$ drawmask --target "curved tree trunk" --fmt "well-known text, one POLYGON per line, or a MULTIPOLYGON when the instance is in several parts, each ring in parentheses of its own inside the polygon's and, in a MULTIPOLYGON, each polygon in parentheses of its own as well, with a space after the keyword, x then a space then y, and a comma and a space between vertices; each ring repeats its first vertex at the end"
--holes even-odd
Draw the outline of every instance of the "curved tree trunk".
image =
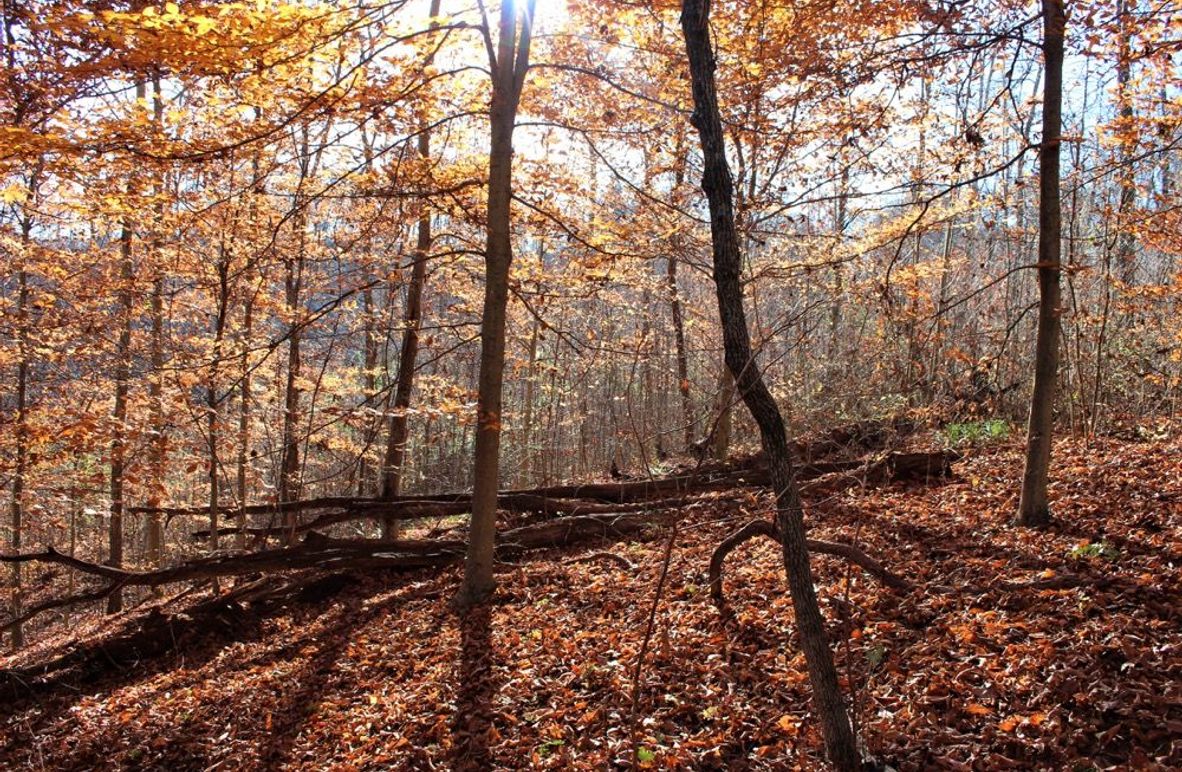
POLYGON ((726 361, 742 398, 759 428, 762 446, 768 458, 771 481, 777 496, 776 526, 781 540, 785 569, 829 761, 839 770, 857 770, 861 765, 855 739, 845 707, 812 580, 800 493, 795 477, 785 423, 756 363, 751 347, 740 279, 741 261, 734 214, 733 185, 725 153, 723 132, 714 79, 714 60, 709 33, 709 0, 683 0, 681 22, 686 41, 695 109, 691 121, 699 132, 704 162, 703 189, 709 201, 716 291, 723 330, 726 361))

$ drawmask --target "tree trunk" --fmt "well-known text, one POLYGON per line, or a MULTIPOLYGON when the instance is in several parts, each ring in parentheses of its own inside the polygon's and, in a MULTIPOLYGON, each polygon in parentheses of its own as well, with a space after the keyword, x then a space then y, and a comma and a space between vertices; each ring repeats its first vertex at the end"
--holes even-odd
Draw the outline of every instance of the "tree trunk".
MULTIPOLYGON (((299 443, 297 434, 300 400, 300 388, 299 384, 301 365, 300 299, 303 265, 303 247, 305 240, 305 217, 297 215, 295 225, 299 230, 300 254, 287 260, 287 268, 285 282, 285 300, 290 322, 289 331, 287 371, 282 437, 283 452, 278 486, 278 498, 280 503, 291 501, 299 497, 299 443)), ((288 539, 289 544, 294 537, 295 518, 284 523, 291 530, 288 539)), ((304 207, 304 202, 297 202, 297 207, 304 207)))
MULTIPOLYGON (((10 544, 11 550, 15 555, 21 551, 23 534, 24 498, 25 477, 27 472, 29 439, 27 409, 27 394, 29 357, 28 302, 29 298, 27 270, 22 266, 18 273, 17 319, 18 351, 16 394, 16 422, 15 431, 16 449, 11 491, 11 527, 10 544)), ((20 618, 22 611, 22 572, 20 564, 13 564, 12 579, 12 618, 20 618)), ((23 629, 21 625, 12 627, 11 644, 14 651, 24 647, 23 629)), ((27 247, 31 230, 31 219, 27 212, 22 217, 22 245, 27 247)))
MULTIPOLYGON (((149 449, 149 475, 148 506, 159 507, 164 504, 167 445, 163 397, 164 372, 163 333, 164 274, 161 253, 164 207, 163 198, 165 181, 162 174, 157 179, 155 192, 158 198, 154 214, 155 219, 151 252, 153 278, 151 302, 151 329, 150 356, 152 372, 149 388, 149 398, 153 433, 149 449)), ((154 568, 159 568, 163 558, 163 520, 159 514, 150 514, 146 519, 146 539, 148 564, 154 568)), ((162 131, 163 107, 160 76, 153 77, 153 118, 156 131, 162 131)))
POLYGON ((717 392, 715 406, 716 419, 713 436, 710 443, 710 456, 717 460, 725 460, 728 455, 731 442, 733 422, 732 404, 735 396, 735 381, 732 373, 724 360, 720 369, 717 384, 717 392))
POLYGON ((208 489, 208 514, 212 531, 209 547, 211 553, 217 552, 219 545, 216 531, 219 517, 220 487, 218 448, 220 432, 219 412, 220 400, 217 393, 220 365, 229 300, 229 285, 230 257, 224 244, 220 248, 221 254, 216 264, 216 309, 213 328, 214 336, 210 362, 207 373, 207 408, 208 489))
POLYGON ((532 448, 533 440, 534 407, 535 401, 538 342, 540 331, 540 325, 536 317, 532 324, 528 348, 528 368, 524 390, 524 402, 521 435, 521 470, 518 480, 519 486, 523 487, 531 484, 533 476, 532 462, 533 458, 532 448))
POLYGON ((512 139, 521 89, 528 66, 533 12, 536 0, 529 0, 522 14, 513 0, 503 0, 500 14, 498 47, 495 55, 489 50, 493 82, 490 112, 490 138, 485 288, 481 327, 481 348, 474 464, 474 491, 464 581, 457 600, 459 606, 465 607, 480 603, 496 589, 493 575, 500 438, 503 421, 501 411, 508 281, 511 258, 512 139), (521 20, 520 41, 517 34, 519 16, 521 20))
MULTIPOLYGON (((427 262, 432 244, 431 211, 424 200, 417 225, 416 246, 412 271, 403 318, 404 326, 393 409, 390 417, 381 493, 383 498, 395 497, 400 493, 406 455, 406 447, 409 435, 409 409, 412 397, 422 312, 422 297, 427 275, 427 262)), ((430 158, 430 133, 425 121, 420 127, 417 151, 425 167, 430 158)), ((382 523, 382 538, 396 538, 398 521, 387 520, 382 523)), ((440 0, 432 0, 428 17, 434 20, 439 14, 440 0)), ((430 66, 434 60, 431 54, 425 63, 430 66)))
POLYGON ((683 311, 677 281, 677 258, 671 251, 667 258, 666 281, 674 333, 675 350, 678 390, 681 402, 684 440, 684 451, 688 452, 694 444, 694 419, 688 372, 688 360, 684 328, 683 311))
POLYGON ((1136 186, 1134 170, 1134 160, 1137 144, 1135 136, 1134 113, 1131 89, 1131 54, 1132 22, 1130 10, 1130 0, 1120 0, 1117 13, 1119 26, 1117 60, 1116 64, 1118 125, 1117 130, 1120 152, 1118 181, 1119 185, 1117 254, 1118 276, 1127 287, 1136 284, 1136 265, 1134 256, 1135 238, 1130 220, 1136 197, 1136 186))
MULTIPOLYGON (((239 355, 239 407, 237 432, 236 475, 236 496, 240 513, 238 517, 238 527, 243 530, 246 526, 245 515, 240 512, 248 502, 248 462, 250 438, 251 403, 252 397, 251 372, 249 356, 253 324, 253 309, 254 299, 253 295, 245 300, 241 348, 239 355)), ((240 533, 235 540, 235 548, 241 550, 246 548, 245 533, 240 533)))
POLYGON ((725 153, 723 132, 714 79, 715 62, 709 35, 709 0, 683 0, 681 20, 689 63, 695 109, 691 120, 700 135, 704 164, 703 189, 709 199, 715 280, 727 364, 735 378, 736 386, 759 429, 777 499, 776 525, 781 538, 785 567, 816 706, 830 763, 843 772, 860 769, 861 763, 854 736, 846 710, 813 585, 799 488, 796 482, 787 432, 781 413, 765 383, 752 352, 740 279, 741 261, 734 214, 733 185, 725 153))
MULTIPOLYGON (((121 228, 121 271, 118 297, 119 313, 119 334, 116 351, 115 384, 110 469, 110 511, 108 541, 109 545, 108 566, 121 569, 123 562, 123 516, 125 505, 125 471, 126 429, 131 358, 131 340, 133 303, 132 284, 134 280, 133 249, 133 229, 129 216, 124 216, 121 228)), ((123 609, 122 591, 117 590, 108 597, 107 613, 115 613, 123 609)), ((136 83, 137 100, 143 101, 146 91, 144 81, 136 83)), ((129 193, 135 185, 129 185, 129 193)))
MULTIPOLYGON (((363 376, 363 404, 365 409, 372 409, 377 396, 378 343, 375 326, 375 308, 372 288, 367 286, 362 295, 364 325, 363 338, 364 371, 363 376)), ((375 440, 378 428, 374 422, 365 421, 362 449, 357 469, 357 496, 367 496, 372 489, 371 470, 368 455, 372 444, 375 440)), ((368 274, 365 281, 371 280, 368 274)))
POLYGON ((1059 318, 1061 313, 1060 270, 1061 226, 1059 172, 1063 59, 1066 18, 1062 0, 1043 0, 1045 74, 1041 148, 1039 153, 1040 183, 1038 276, 1040 295, 1035 360, 1035 375, 1029 418, 1025 468, 1019 504, 1019 521, 1023 526, 1045 526, 1050 519, 1047 495, 1054 403, 1059 355, 1059 318))

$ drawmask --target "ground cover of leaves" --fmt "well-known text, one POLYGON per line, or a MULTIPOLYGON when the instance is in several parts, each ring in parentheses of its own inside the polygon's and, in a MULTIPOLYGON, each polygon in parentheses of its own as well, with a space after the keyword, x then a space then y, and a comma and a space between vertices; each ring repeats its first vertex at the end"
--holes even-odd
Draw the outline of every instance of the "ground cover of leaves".
MULTIPOLYGON (((750 518, 771 516, 768 497, 738 490, 700 501, 680 520, 634 709, 632 682, 670 530, 661 527, 633 542, 541 554, 502 570, 496 602, 462 622, 448 606, 459 572, 356 576, 335 594, 245 618, 236 629, 212 631, 168 655, 48 693, 5 695, 0 712, 0 767, 43 769, 625 769, 639 750, 639 766, 661 769, 822 769, 819 738, 776 545, 762 539, 732 554, 725 574, 730 613, 723 616, 709 601, 704 573, 713 544, 750 518), (634 566, 597 558, 571 561, 607 548, 634 566)), ((854 711, 867 752, 898 769, 1182 769, 1182 437, 1168 430, 1149 439, 1064 440, 1056 444, 1052 498, 1057 524, 1043 533, 1011 527, 1022 457, 1015 443, 977 447, 958 465, 952 482, 847 492, 809 508, 813 536, 857 544, 916 585, 914 592, 892 592, 835 558, 815 558, 818 584, 846 688, 855 687, 854 711)))

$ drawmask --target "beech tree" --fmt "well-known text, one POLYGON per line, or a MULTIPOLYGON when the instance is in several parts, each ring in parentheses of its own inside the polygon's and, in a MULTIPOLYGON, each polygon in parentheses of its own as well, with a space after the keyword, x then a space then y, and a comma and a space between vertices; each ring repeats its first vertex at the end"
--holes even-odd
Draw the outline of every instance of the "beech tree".
MULTIPOLYGON (((381 483, 381 496, 391 498, 400 494, 409 432, 409 414, 419 347, 419 329, 422 317, 423 294, 427 276, 427 266, 432 243, 431 220, 432 214, 428 200, 420 202, 421 209, 416 226, 416 241, 411 274, 403 316, 404 327, 399 355, 397 380, 389 424, 386 453, 381 483)), ((426 165, 430 163, 430 126, 425 120, 419 127, 417 151, 420 160, 426 165)), ((384 520, 382 534, 384 538, 393 538, 396 534, 397 521, 384 520)), ((429 11, 432 27, 440 12, 440 0, 432 0, 429 11)), ((431 66, 434 59, 434 49, 427 55, 426 66, 431 66)))
POLYGON ((1060 159, 1062 86, 1066 15, 1063 0, 1044 0, 1042 6, 1043 29, 1044 79, 1041 140, 1039 148, 1038 319, 1033 392, 1031 398, 1027 436, 1026 459, 1020 496, 1018 516, 1021 524, 1034 527, 1046 525, 1050 520, 1047 491, 1059 360, 1059 334, 1062 308, 1060 283, 1061 263, 1060 159))
POLYGON ((502 399, 509 272, 512 259, 513 137, 518 107, 529 62, 535 0, 527 0, 523 8, 513 0, 502 0, 495 52, 488 21, 482 27, 492 79, 487 205, 487 235, 485 249, 485 285, 481 327, 481 346, 474 459, 474 489, 464 581, 457 600, 462 607, 482 602, 494 590, 493 568, 501 434, 503 426, 502 399))

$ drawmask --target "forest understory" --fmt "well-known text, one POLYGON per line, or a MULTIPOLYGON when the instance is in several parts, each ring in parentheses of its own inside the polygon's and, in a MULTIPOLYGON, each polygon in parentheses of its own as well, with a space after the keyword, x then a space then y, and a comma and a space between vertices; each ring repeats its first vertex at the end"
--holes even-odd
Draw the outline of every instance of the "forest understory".
MULTIPOLYGON (((714 547, 740 526, 771 513, 774 502, 758 487, 734 487, 702 493, 639 531, 556 550, 534 550, 499 563, 495 599, 461 619, 449 605, 462 573, 458 563, 406 572, 367 570, 291 573, 286 591, 275 576, 224 581, 220 596, 180 588, 120 616, 91 615, 1 663, 0 767, 40 769, 600 769, 639 766, 663 769, 818 769, 824 756, 777 545, 767 538, 740 545, 725 563, 726 606, 712 604, 707 570, 714 547), (152 626, 169 637, 140 656, 124 642, 152 626)), ((895 769, 1178 769, 1182 763, 1182 425, 1158 422, 1106 437, 1057 441, 1051 495, 1055 523, 1047 530, 1013 528, 1022 443, 1006 439, 967 445, 948 478, 839 489, 808 500, 809 537, 856 545, 911 586, 894 589, 838 558, 817 554, 812 561, 839 672, 866 755, 895 769)))

